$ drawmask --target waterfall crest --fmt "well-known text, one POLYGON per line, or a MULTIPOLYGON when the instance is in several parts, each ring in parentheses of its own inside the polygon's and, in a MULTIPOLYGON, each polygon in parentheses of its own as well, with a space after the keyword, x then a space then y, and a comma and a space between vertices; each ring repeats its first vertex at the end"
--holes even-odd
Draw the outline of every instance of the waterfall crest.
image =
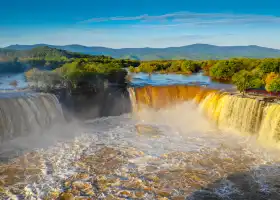
POLYGON ((140 110, 146 107, 150 107, 158 109, 168 106, 176 102, 176 103, 191 100, 193 100, 198 103, 206 97, 204 96, 216 90, 196 86, 176 85, 170 86, 148 86, 136 88, 131 88, 129 89, 131 101, 133 104, 133 110, 140 110))
POLYGON ((32 132, 37 131, 39 132, 49 127, 55 123, 60 123, 58 122, 64 121, 63 113, 60 105, 55 95, 42 93, 19 93, 15 94, 0 94, 0 138, 3 142, 3 140, 11 139, 17 137, 27 135, 32 132))

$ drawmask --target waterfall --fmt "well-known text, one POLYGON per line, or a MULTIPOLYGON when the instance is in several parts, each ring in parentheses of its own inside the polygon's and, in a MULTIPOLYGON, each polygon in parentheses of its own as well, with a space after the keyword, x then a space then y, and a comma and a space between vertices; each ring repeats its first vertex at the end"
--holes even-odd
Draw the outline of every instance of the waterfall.
POLYGON ((223 94, 217 93, 212 93, 205 98, 199 106, 212 120, 216 122, 217 126, 222 129, 229 129, 236 130, 243 134, 255 134, 260 142, 265 145, 268 146, 280 147, 280 105, 276 103, 261 101, 255 98, 247 98, 236 95, 223 94))
POLYGON ((280 105, 278 104, 269 104, 264 110, 265 115, 263 121, 263 122, 260 128, 259 136, 259 140, 266 144, 270 146, 279 146, 280 134, 280 105))
POLYGON ((134 110, 140 110, 146 107, 150 107, 158 109, 168 106, 176 102, 176 103, 191 100, 193 100, 198 103, 205 98, 205 96, 211 92, 215 91, 215 90, 202 87, 195 86, 177 85, 170 86, 150 86, 134 88, 129 89, 130 94, 131 102, 135 102, 137 103, 133 106, 134 110))
POLYGON ((263 144, 267 144, 270 146, 280 146, 280 104, 268 102, 254 98, 245 97, 235 94, 224 93, 207 88, 192 86, 147 86, 140 88, 134 88, 129 90, 132 99, 134 111, 140 110, 145 107, 149 107, 154 109, 158 109, 185 101, 192 101, 198 104, 198 108, 209 118, 215 123, 217 127, 223 130, 232 130, 237 131, 242 134, 256 135, 259 141, 263 144))
POLYGON ((207 113, 208 116, 215 121, 220 128, 225 129, 230 129, 237 130, 240 132, 248 134, 253 134, 257 133, 261 124, 262 120, 263 113, 265 106, 265 101, 259 101, 255 99, 247 98, 243 98, 239 96, 233 95, 216 93, 212 93, 205 98, 200 105, 200 108, 207 113))
POLYGON ((137 101, 135 92, 134 88, 128 88, 129 96, 131 103, 131 108, 133 109, 131 109, 133 113, 136 113, 137 111, 137 101))
POLYGON ((0 96, 0 137, 1 141, 29 134, 33 132, 42 132, 43 130, 48 128, 55 123, 60 123, 58 122, 64 121, 63 113, 60 105, 55 95, 42 93, 7 93, 9 94, 2 93, 0 96))

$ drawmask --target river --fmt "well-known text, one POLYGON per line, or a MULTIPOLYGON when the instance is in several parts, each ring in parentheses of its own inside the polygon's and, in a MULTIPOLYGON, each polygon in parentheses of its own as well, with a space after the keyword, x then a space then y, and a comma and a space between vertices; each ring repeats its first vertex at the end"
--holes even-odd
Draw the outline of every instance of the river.
POLYGON ((212 88, 221 89, 228 89, 233 87, 233 85, 229 84, 225 84, 211 80, 212 79, 208 76, 203 75, 203 72, 199 72, 191 75, 171 74, 161 74, 157 73, 155 74, 149 75, 145 73, 131 73, 132 79, 132 85, 135 87, 139 87, 147 85, 152 85, 156 86, 163 85, 181 85, 179 84, 185 85, 183 84, 192 85, 200 85, 207 86, 212 88))
POLYGON ((28 83, 26 81, 24 73, 19 73, 17 74, 0 74, 0 90, 8 90, 23 89, 28 87, 28 83), (14 81, 17 81, 17 85, 15 86, 11 85, 10 83, 14 81))
MULTIPOLYGON (((131 73, 129 74, 133 77, 132 81, 132 85, 134 86, 155 85, 165 85, 188 84, 194 84, 207 85, 207 86, 216 88, 221 89, 230 88, 233 86, 229 84, 225 84, 213 81, 211 79, 209 76, 205 76, 202 72, 191 75, 169 74, 154 74, 151 76, 145 73, 131 73)), ((16 74, 4 74, 0 75, 0 90, 6 90, 23 89, 28 87, 28 84, 25 77, 24 73, 20 73, 16 74), (16 80, 17 82, 17 87, 10 85, 11 82, 16 80)))
MULTIPOLYGON (((179 200, 188 199, 193 200, 266 199, 280 199, 280 190, 279 186, 280 174, 278 150, 266 148, 260 145, 254 135, 244 135, 219 128, 202 113, 201 106, 190 100, 157 110, 148 108, 119 116, 101 118, 84 121, 75 121, 70 124, 59 124, 47 130, 45 134, 34 134, 30 136, 18 138, 1 145, 2 152, 13 152, 16 148, 26 152, 25 156, 20 156, 7 164, 3 163, 0 167, 0 199, 57 199, 144 199, 179 200)), ((206 77, 201 74, 191 76, 173 75, 155 75, 137 74, 132 78, 134 86, 166 84, 171 85, 199 82, 219 88, 224 85, 212 82, 206 77)), ((225 87, 233 87, 229 85, 225 87)))

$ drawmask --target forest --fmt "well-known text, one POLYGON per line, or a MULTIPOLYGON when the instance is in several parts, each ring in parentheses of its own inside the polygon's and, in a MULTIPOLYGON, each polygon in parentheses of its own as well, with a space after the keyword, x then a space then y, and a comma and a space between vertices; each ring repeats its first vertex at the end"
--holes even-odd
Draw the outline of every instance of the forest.
POLYGON ((249 88, 262 88, 269 92, 280 92, 280 58, 266 58, 262 59, 252 58, 234 58, 222 60, 167 60, 141 61, 125 59, 116 59, 109 56, 95 56, 72 52, 44 46, 45 47, 37 47, 30 50, 20 50, 0 49, 0 72, 5 73, 9 72, 14 73, 26 71, 26 76, 29 81, 36 82, 43 82, 39 80, 44 80, 52 85, 71 83, 71 87, 76 87, 80 84, 86 81, 96 85, 98 81, 103 83, 105 79, 110 84, 124 84, 127 71, 123 68, 128 68, 130 72, 160 73, 175 73, 189 75, 203 70, 204 74, 210 76, 213 80, 230 82, 236 85, 238 90, 242 92, 249 88))
POLYGON ((139 61, 134 61, 126 59, 115 59, 109 56, 98 55, 90 55, 78 53, 71 52, 59 49, 43 46, 41 47, 36 47, 32 49, 28 50, 22 50, 0 49, 0 67, 1 72, 12 73, 20 72, 25 71, 32 68, 36 68, 46 70, 52 70, 61 67, 66 63, 70 63, 75 62, 76 59, 90 59, 91 62, 102 63, 113 63, 121 65, 125 68, 131 66, 137 67, 140 63, 139 61))
POLYGON ((129 70, 136 73, 140 72, 151 73, 168 73, 191 74, 203 70, 204 74, 210 76, 214 80, 231 82, 236 85, 238 90, 242 92, 249 88, 261 88, 265 89, 269 92, 280 92, 280 58, 251 59, 253 58, 232 58, 234 59, 222 60, 207 60, 203 61, 189 60, 157 61, 147 61, 143 62, 137 67, 130 67, 129 70))
POLYGON ((96 56, 70 52, 68 51, 42 46, 44 47, 37 47, 30 50, 18 50, 0 49, 0 73, 18 73, 25 72, 27 80, 33 87, 49 90, 58 87, 69 87, 74 89, 82 85, 98 87, 104 87, 104 83, 113 84, 125 84, 125 79, 127 72, 124 68, 131 66, 135 67, 139 66, 140 62, 126 59, 117 59, 107 56, 96 56))

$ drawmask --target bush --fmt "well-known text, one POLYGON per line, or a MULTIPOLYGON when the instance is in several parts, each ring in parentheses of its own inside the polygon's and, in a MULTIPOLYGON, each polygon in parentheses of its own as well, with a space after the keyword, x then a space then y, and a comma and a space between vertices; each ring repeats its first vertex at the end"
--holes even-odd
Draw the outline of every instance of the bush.
POLYGON ((267 87, 267 91, 274 92, 280 92, 280 78, 278 77, 273 80, 272 81, 267 87))

